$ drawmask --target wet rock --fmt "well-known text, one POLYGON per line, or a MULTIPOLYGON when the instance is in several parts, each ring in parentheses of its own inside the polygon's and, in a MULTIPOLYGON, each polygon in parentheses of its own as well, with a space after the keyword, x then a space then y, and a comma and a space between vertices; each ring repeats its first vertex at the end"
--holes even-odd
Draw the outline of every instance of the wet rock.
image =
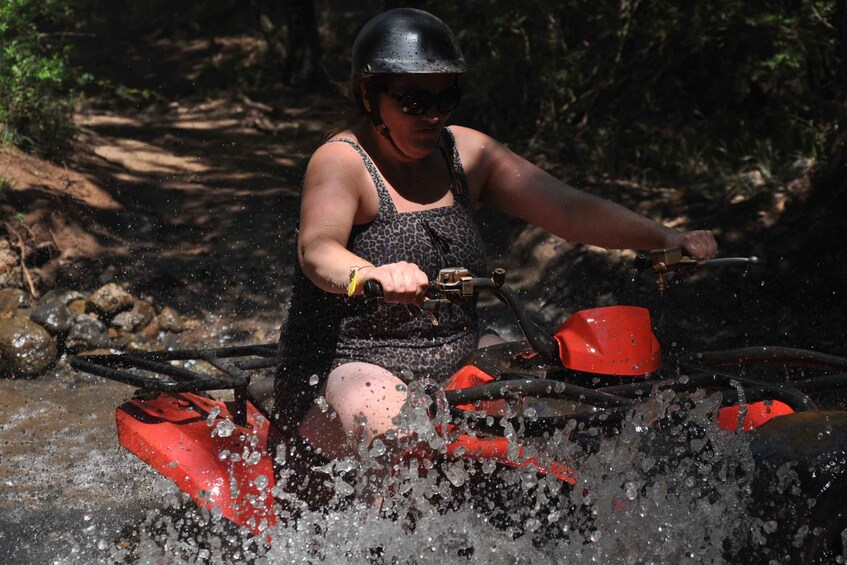
POLYGON ((9 377, 34 377, 41 373, 52 365, 57 357, 57 347, 55 338, 48 333, 44 328, 22 315, 18 315, 6 319, 0 318, 0 376, 9 377))
POLYGON ((68 309, 74 316, 78 316, 84 314, 86 310, 86 305, 87 301, 83 297, 83 299, 74 300, 67 304, 68 309))
POLYGON ((152 321, 137 332, 137 335, 144 340, 149 341, 155 340, 157 338, 160 331, 159 321, 158 317, 152 319, 152 321))
POLYGON ((110 347, 111 343, 108 334, 108 330, 104 323, 95 317, 88 315, 81 315, 76 317, 70 330, 65 340, 65 347, 68 352, 75 353, 100 348, 110 347))
POLYGON ((42 297, 41 301, 52 300, 57 301, 66 306, 77 300, 85 300, 86 295, 81 292, 73 290, 50 290, 42 297))
POLYGON ((140 315, 131 311, 126 311, 118 314, 111 320, 111 325, 124 333, 132 333, 143 326, 143 316, 140 315))
POLYGON ((87 304, 88 310, 110 317, 120 312, 131 309, 135 301, 129 293, 115 283, 108 283, 95 291, 88 299, 87 304))
POLYGON ((179 314, 175 310, 170 307, 166 306, 160 312, 158 316, 158 321, 160 329, 169 332, 178 333, 185 330, 185 325, 179 314))
POLYGON ((41 300, 33 310, 29 318, 43 327, 50 333, 55 336, 64 335, 71 329, 74 319, 73 315, 58 296, 54 296, 41 300))
POLYGON ((0 238, 0 274, 6 275, 11 272, 14 267, 19 264, 19 259, 17 254, 11 248, 7 240, 0 238))
POLYGON ((111 325, 126 333, 133 333, 144 327, 150 323, 155 315, 155 309, 148 303, 141 300, 136 300, 131 310, 119 313, 111 320, 111 325))
POLYGON ((8 288, 4 289, 0 289, 0 312, 13 312, 18 309, 29 307, 30 303, 28 295, 19 289, 13 288, 8 288))

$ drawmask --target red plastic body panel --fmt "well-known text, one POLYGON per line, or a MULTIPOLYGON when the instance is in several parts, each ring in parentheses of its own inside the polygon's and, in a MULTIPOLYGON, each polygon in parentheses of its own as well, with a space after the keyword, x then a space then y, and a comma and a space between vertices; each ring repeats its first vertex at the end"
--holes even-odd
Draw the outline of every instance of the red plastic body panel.
POLYGON ((119 440, 123 446, 173 482, 202 508, 219 508, 223 516, 235 523, 248 529, 255 535, 276 523, 272 490, 274 483, 273 464, 266 448, 269 423, 248 401, 247 406, 247 427, 235 425, 226 403, 189 393, 162 394, 151 400, 134 399, 123 404, 115 411, 119 440))
POLYGON ((565 367, 579 371, 609 375, 635 376, 648 374, 658 369, 660 361, 660 346, 652 330, 649 311, 645 308, 629 306, 612 306, 578 311, 571 315, 555 332, 554 337, 559 346, 560 359, 565 367))
MULTIPOLYGON (((770 402, 757 402, 746 405, 746 413, 742 427, 742 431, 748 431, 757 428, 773 418, 786 415, 793 414, 794 410, 780 401, 775 400, 770 402)), ((732 431, 738 431, 739 417, 739 405, 734 405, 718 409, 718 424, 721 429, 732 431)))
MULTIPOLYGON (((447 445, 447 455, 454 458, 479 459, 489 459, 506 466, 517 468, 532 468, 537 472, 543 474, 551 473, 559 479, 572 485, 576 484, 576 474, 572 469, 555 460, 545 465, 537 457, 524 457, 524 449, 521 445, 513 453, 514 457, 510 457, 509 451, 510 445, 508 439, 498 436, 482 437, 463 434, 447 445)), ((494 381, 493 377, 475 366, 467 365, 458 370, 449 380, 445 390, 453 390, 475 386, 494 381)), ((464 410, 483 411, 494 416, 502 416, 505 411, 505 400, 485 401, 474 404, 458 405, 457 408, 464 410)))

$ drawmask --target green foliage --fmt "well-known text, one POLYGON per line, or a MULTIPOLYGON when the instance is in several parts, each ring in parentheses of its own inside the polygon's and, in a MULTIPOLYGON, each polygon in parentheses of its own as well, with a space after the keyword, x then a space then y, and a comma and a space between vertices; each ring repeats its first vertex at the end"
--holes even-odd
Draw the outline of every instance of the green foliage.
POLYGON ((12 179, 0 173, 0 198, 2 198, 4 194, 8 193, 10 191, 14 188, 14 183, 12 179))
POLYGON ((767 168, 770 178, 784 174, 800 155, 815 157, 824 147, 845 94, 837 76, 836 0, 716 0, 709 2, 680 2, 676 0, 628 0, 589 2, 582 0, 481 0, 465 3, 439 0, 416 3, 447 21, 459 36, 471 69, 463 82, 469 104, 457 118, 485 128, 502 139, 565 157, 584 171, 647 177, 651 180, 684 180, 767 168))
POLYGON ((72 114, 72 88, 75 76, 66 63, 70 47, 62 44, 61 35, 53 32, 70 18, 70 0, 0 0, 0 141, 49 152, 63 146, 73 133, 72 114))

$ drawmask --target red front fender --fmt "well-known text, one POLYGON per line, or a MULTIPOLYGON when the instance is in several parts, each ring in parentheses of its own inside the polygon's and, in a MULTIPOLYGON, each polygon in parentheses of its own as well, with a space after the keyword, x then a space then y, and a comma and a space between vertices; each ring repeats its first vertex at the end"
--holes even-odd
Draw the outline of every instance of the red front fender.
POLYGON ((268 422, 251 404, 247 403, 247 426, 235 425, 226 403, 188 393, 162 394, 152 399, 134 399, 123 404, 115 411, 119 440, 123 446, 173 482, 202 508, 219 508, 222 515, 235 523, 248 529, 255 535, 276 523, 272 491, 274 484, 273 464, 267 450, 268 422))

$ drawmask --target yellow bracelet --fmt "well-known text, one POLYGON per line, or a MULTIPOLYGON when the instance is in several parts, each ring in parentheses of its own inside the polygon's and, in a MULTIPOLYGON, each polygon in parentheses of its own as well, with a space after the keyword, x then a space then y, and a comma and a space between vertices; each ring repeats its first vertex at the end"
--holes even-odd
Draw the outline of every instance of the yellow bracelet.
POLYGON ((359 267, 354 267, 356 268, 351 269, 350 279, 347 288, 347 296, 350 297, 354 296, 356 289, 358 281, 359 267))
POLYGON ((371 265, 367 265, 360 267, 352 267, 350 273, 350 280, 348 284, 347 291, 347 297, 353 297, 357 291, 359 274, 360 270, 370 266, 371 265))

